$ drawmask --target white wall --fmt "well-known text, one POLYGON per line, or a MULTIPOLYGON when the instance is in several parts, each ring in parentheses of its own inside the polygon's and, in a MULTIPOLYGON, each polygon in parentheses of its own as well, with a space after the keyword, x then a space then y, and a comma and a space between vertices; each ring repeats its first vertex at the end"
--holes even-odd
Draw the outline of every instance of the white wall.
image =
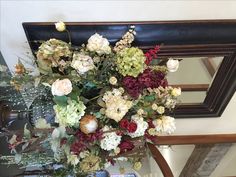
MULTIPOLYGON (((17 56, 24 56, 26 51, 29 51, 29 47, 27 43, 21 23, 26 22, 43 21, 41 22, 52 21, 56 21, 60 20, 65 21, 124 21, 153 20, 179 20, 202 19, 236 19, 236 1, 225 0, 219 1, 208 0, 189 1, 185 0, 181 1, 131 1, 19 1, 12 1, 1 1, 0 18, 1 23, 0 32, 0 49, 10 68, 12 69, 17 60, 17 56)), ((223 133, 236 132, 236 109, 236 95, 235 95, 222 117, 215 119, 181 119, 177 120, 177 129, 176 134, 190 134, 213 133, 223 133)))

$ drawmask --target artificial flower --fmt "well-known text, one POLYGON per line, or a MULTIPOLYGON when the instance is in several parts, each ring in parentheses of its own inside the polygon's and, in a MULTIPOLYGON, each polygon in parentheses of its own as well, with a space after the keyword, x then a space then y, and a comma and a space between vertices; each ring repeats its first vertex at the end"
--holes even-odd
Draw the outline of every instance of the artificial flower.
POLYGON ((41 119, 37 119, 35 123, 35 127, 40 129, 44 129, 51 128, 51 125, 48 123, 47 123, 46 119, 40 118, 41 119))
POLYGON ((95 116, 91 115, 85 115, 80 121, 80 129, 83 133, 87 134, 95 132, 98 127, 98 122, 95 116))
POLYGON ((117 80, 116 77, 112 76, 111 78, 110 76, 109 83, 112 85, 116 85, 117 84, 117 80))
POLYGON ((161 106, 158 106, 156 110, 159 114, 163 114, 165 111, 165 107, 161 106))
POLYGON ((135 34, 136 36, 135 26, 132 25, 129 30, 129 31, 124 34, 121 40, 120 40, 115 44, 114 51, 117 52, 118 52, 125 48, 129 48, 131 45, 131 44, 134 40, 135 34))
POLYGON ((67 163, 72 165, 75 166, 79 163, 79 159, 77 155, 73 154, 69 154, 68 156, 67 154, 67 163))
POLYGON ((81 54, 77 52, 73 54, 73 59, 71 65, 72 68, 76 69, 76 70, 79 74, 83 74, 89 71, 94 69, 95 67, 94 62, 93 64, 93 60, 90 56, 82 54, 81 54))
POLYGON ((117 59, 117 63, 116 61, 118 72, 124 76, 130 76, 137 77, 138 75, 138 74, 142 73, 145 67, 145 57, 143 51, 138 48, 132 47, 130 48, 126 48, 118 52, 117 59))
POLYGON ((128 125, 127 129, 129 133, 133 133, 137 130, 137 126, 136 122, 131 121, 128 125))
POLYGON ((175 59, 170 58, 167 62, 166 64, 169 71, 170 72, 176 72, 178 70, 179 66, 179 61, 177 60, 173 60, 175 59))
POLYGON ((133 166, 134 170, 140 171, 139 170, 141 169, 142 165, 142 163, 140 162, 135 162, 133 166))
POLYGON ((43 62, 46 64, 48 64, 48 66, 44 66, 40 66, 42 70, 43 70, 47 69, 44 67, 48 67, 50 66, 55 67, 57 67, 61 58, 69 58, 72 56, 72 52, 69 44, 63 41, 55 39, 51 39, 47 41, 42 43, 40 46, 38 51, 37 52, 37 61, 39 65, 40 63, 38 62, 43 62))
POLYGON ((72 84, 70 80, 68 79, 63 79, 61 80, 57 79, 52 85, 51 90, 52 94, 57 96, 61 96, 68 95, 70 92, 71 94, 71 92, 73 88, 72 89, 72 84))
POLYGON ((154 120, 153 121, 154 126, 155 124, 155 128, 157 132, 170 134, 173 133, 176 128, 175 123, 175 119, 173 117, 167 116, 161 116, 161 118, 154 120))
POLYGON ((127 140, 123 140, 119 145, 120 153, 123 153, 131 150, 134 149, 135 146, 134 145, 132 142, 127 140))
POLYGON ((118 122, 122 119, 132 106, 132 101, 130 101, 126 99, 122 96, 122 92, 118 89, 113 89, 112 91, 108 91, 104 94, 103 98, 103 102, 104 100, 106 105, 105 115, 109 118, 114 120, 117 122, 118 122))
POLYGON ((133 115, 132 117, 131 115, 131 120, 133 121, 137 124, 137 128, 135 132, 131 133, 129 133, 127 134, 133 138, 143 136, 145 133, 145 131, 148 127, 148 123, 145 121, 144 121, 143 117, 142 117, 138 115, 133 115))
POLYGON ((171 95, 175 97, 182 95, 181 94, 181 88, 173 88, 172 92, 171 90, 171 95))
POLYGON ((120 128, 125 129, 127 129, 129 125, 129 121, 126 119, 122 119, 119 123, 120 128))
POLYGON ((56 114, 56 116, 55 121, 61 125, 62 126, 79 127, 79 122, 82 117, 85 113, 85 110, 86 108, 82 101, 68 100, 68 105, 64 106, 56 105, 54 106, 54 110, 56 114))
MULTIPOLYGON (((117 135, 116 132, 111 132, 107 133, 104 133, 103 139, 100 142, 100 147, 105 150, 108 151, 116 149, 118 145, 119 145, 121 140, 121 136, 117 135)), ((104 126, 102 130, 103 130, 103 132, 112 130, 112 128, 107 126, 104 126)))
POLYGON ((66 30, 66 26, 64 22, 60 21, 56 23, 55 22, 55 26, 57 30, 57 31, 62 32, 66 30))
POLYGON ((100 165, 101 161, 101 158, 97 156, 91 154, 91 155, 88 156, 83 159, 82 160, 80 164, 80 167, 82 171, 86 173, 90 172, 94 172, 101 169, 100 165))
POLYGON ((88 40, 88 42, 87 46, 86 46, 89 51, 98 53, 99 54, 107 54, 111 53, 111 49, 109 45, 109 41, 105 38, 102 38, 104 37, 96 33, 95 34, 91 36, 88 40))

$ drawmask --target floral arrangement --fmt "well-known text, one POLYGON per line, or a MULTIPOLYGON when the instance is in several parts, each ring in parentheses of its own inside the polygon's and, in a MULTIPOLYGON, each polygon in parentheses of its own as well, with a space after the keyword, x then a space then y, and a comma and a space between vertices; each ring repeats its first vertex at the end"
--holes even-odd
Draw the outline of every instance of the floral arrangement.
MULTIPOLYGON (((152 65, 152 61, 157 59, 160 46, 155 47, 145 52, 139 48, 131 46, 136 34, 135 27, 131 26, 121 39, 114 47, 110 46, 109 41, 104 37, 96 33, 89 38, 86 44, 76 47, 71 44, 57 39, 52 39, 42 42, 36 54, 36 62, 40 75, 34 76, 20 61, 15 68, 15 73, 11 80, 11 84, 19 90, 30 82, 34 82, 35 87, 44 86, 49 90, 48 97, 52 97, 54 102, 55 124, 51 124, 43 117, 35 121, 33 130, 26 124, 24 130, 14 131, 6 131, 9 137, 9 147, 15 155, 14 159, 2 156, 1 158, 25 166, 52 164, 62 164, 54 173, 55 176, 66 176, 66 174, 82 176, 106 168, 120 160, 126 160, 133 164, 134 170, 141 169, 142 158, 145 156, 146 142, 151 142, 162 134, 171 134, 175 129, 175 122, 173 117, 169 116, 177 104, 177 98, 181 93, 181 89, 168 86, 166 75, 177 70, 179 65, 178 60, 169 59, 166 66, 152 65)), ((66 31, 66 26, 63 22, 55 23, 56 29, 60 32, 66 31)))

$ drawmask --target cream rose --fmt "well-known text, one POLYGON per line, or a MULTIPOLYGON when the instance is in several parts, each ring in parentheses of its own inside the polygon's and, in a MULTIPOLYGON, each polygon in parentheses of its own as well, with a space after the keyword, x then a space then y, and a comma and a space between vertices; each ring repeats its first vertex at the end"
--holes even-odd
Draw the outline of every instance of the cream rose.
POLYGON ((62 32, 66 30, 66 26, 65 23, 60 21, 60 22, 55 23, 55 28, 56 26, 57 31, 62 32))
POLYGON ((57 96, 61 96, 68 95, 70 92, 71 94, 72 88, 72 84, 70 80, 68 79, 63 79, 61 80, 57 79, 52 85, 51 90, 52 94, 57 96))
POLYGON ((76 69, 79 74, 83 74, 90 70, 94 69, 95 67, 95 66, 91 57, 87 55, 79 54, 81 53, 76 53, 73 55, 73 59, 71 65, 72 68, 76 69))
POLYGON ((111 49, 109 45, 109 41, 105 38, 104 38, 100 35, 96 33, 95 34, 91 36, 88 40, 87 48, 89 51, 96 52, 99 54, 109 54, 111 51, 111 49))
POLYGON ((111 85, 116 85, 117 84, 117 80, 116 77, 112 76, 113 77, 110 77, 109 81, 111 85))
POLYGON ((165 108, 162 106, 158 106, 156 110, 159 114, 163 114, 165 112, 165 108))
POLYGON ((173 60, 175 59, 170 58, 167 63, 167 67, 170 73, 171 72, 176 72, 178 70, 179 66, 179 61, 177 60, 173 60))

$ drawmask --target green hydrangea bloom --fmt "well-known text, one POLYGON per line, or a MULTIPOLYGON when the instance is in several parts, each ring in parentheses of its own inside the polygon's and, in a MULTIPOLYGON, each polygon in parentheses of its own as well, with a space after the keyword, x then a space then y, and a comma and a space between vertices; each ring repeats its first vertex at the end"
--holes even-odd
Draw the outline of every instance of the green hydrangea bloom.
POLYGON ((120 74, 124 75, 122 76, 127 76, 127 75, 135 77, 139 76, 137 75, 141 73, 142 73, 145 67, 145 56, 142 50, 138 49, 140 48, 130 47, 132 48, 126 48, 122 50, 118 53, 117 60, 117 68, 120 74))
POLYGON ((56 115, 56 123, 57 121, 60 125, 61 126, 78 127, 79 127, 79 122, 81 118, 85 113, 86 106, 84 105, 82 101, 68 100, 68 105, 65 106, 55 105, 54 108, 56 115))

